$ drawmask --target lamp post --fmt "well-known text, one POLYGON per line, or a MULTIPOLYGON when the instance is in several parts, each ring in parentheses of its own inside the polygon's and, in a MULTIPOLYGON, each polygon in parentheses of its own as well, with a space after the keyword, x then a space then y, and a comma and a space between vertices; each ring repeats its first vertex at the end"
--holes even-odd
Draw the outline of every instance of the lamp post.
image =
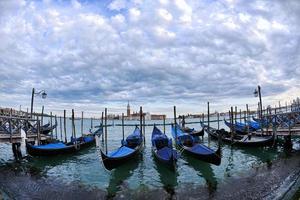
POLYGON ((33 110, 33 108, 34 96, 38 96, 41 95, 42 99, 45 99, 47 96, 47 92, 46 94, 45 90, 42 90, 38 92, 35 92, 35 88, 32 89, 31 105, 31 109, 30 118, 32 118, 33 110))

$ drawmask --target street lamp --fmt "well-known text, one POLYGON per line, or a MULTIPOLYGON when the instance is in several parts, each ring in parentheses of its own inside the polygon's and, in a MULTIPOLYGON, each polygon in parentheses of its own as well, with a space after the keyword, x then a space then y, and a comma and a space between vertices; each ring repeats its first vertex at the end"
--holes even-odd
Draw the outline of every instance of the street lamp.
POLYGON ((44 99, 47 97, 47 92, 46 94, 45 90, 42 90, 38 92, 35 92, 35 88, 33 88, 32 91, 31 106, 31 111, 30 118, 32 118, 33 108, 34 96, 41 96, 43 100, 44 99))

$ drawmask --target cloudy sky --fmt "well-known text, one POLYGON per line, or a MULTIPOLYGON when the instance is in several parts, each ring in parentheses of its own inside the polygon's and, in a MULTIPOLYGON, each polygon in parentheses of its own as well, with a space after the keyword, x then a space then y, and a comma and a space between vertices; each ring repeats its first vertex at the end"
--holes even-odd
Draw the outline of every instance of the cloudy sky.
POLYGON ((256 85, 261 84, 264 104, 274 104, 291 100, 299 95, 300 75, 300 1, 296 0, 261 1, 237 0, 127 0, 103 1, 74 0, 70 1, 56 0, 35 1, 17 0, 1 0, 0 5, 0 106, 26 109, 30 105, 31 89, 46 90, 48 97, 44 100, 36 96, 35 109, 40 110, 41 104, 45 105, 47 111, 59 112, 65 108, 79 111, 83 110, 92 115, 99 113, 107 106, 112 113, 125 112, 127 100, 136 111, 141 104, 148 111, 156 113, 172 113, 172 105, 177 105, 180 112, 195 113, 205 111, 206 102, 211 101, 212 110, 226 111, 232 104, 244 108, 247 102, 254 108, 258 101, 252 94, 256 85))

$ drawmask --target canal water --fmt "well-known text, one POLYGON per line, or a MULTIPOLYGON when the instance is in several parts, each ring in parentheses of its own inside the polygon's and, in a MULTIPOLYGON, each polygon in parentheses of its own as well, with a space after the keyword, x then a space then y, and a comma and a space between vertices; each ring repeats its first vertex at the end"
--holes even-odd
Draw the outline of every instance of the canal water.
MULTIPOLYGON (((226 182, 226 178, 234 176, 238 177, 242 173, 265 163, 269 163, 276 159, 279 154, 282 150, 281 146, 273 147, 251 148, 244 148, 232 147, 228 145, 222 145, 222 158, 221 165, 217 166, 203 162, 188 156, 182 155, 178 161, 176 171, 173 172, 158 163, 154 159, 151 152, 151 135, 153 127, 147 125, 146 130, 146 145, 140 157, 112 171, 107 171, 102 164, 99 148, 104 148, 100 138, 98 142, 99 146, 94 146, 79 152, 74 155, 66 155, 54 157, 36 157, 32 158, 28 161, 30 165, 35 167, 41 176, 46 179, 53 180, 68 184, 75 182, 88 187, 98 188, 107 192, 108 196, 114 196, 118 191, 133 190, 138 190, 142 188, 153 189, 163 189, 169 193, 173 193, 187 185, 190 187, 205 186, 209 190, 215 190, 221 182, 226 182)), ((119 147, 122 136, 122 128, 119 126, 108 127, 108 152, 119 147)), ((0 167, 13 162, 13 155, 11 151, 11 147, 7 144, 0 144, 0 167)), ((203 143, 217 150, 217 142, 212 140, 209 143, 207 134, 205 134, 203 143)), ((127 126, 125 129, 125 137, 134 131, 134 126, 127 126)), ((88 132, 90 125, 90 120, 86 119, 84 122, 84 131, 88 132)), ((67 120, 68 139, 70 139, 71 133, 71 121, 67 120)), ((76 134, 80 136, 80 120, 76 120, 76 134)), ((189 126, 198 130, 201 129, 199 124, 190 124, 189 126)), ((108 124, 121 124, 121 121, 116 120, 114 121, 108 121, 108 124)), ((166 126, 166 134, 171 137, 170 126, 166 126)), ((161 124, 163 121, 146 121, 146 123, 154 123, 161 124)), ((124 123, 138 124, 138 121, 127 121, 124 123)), ((226 128, 222 121, 219 128, 226 128)), ((189 119, 188 121, 199 121, 199 119, 189 119)), ((217 127, 217 123, 211 123, 211 126, 217 127)), ((27 153, 23 144, 23 154, 27 153)), ((94 121, 94 126, 101 122, 94 121)), ((59 127, 58 128, 58 138, 60 136, 59 127)), ((157 126, 162 130, 163 126, 157 126)), ((47 118, 44 123, 48 122, 47 118)), ((171 119, 166 122, 170 123, 171 119)))

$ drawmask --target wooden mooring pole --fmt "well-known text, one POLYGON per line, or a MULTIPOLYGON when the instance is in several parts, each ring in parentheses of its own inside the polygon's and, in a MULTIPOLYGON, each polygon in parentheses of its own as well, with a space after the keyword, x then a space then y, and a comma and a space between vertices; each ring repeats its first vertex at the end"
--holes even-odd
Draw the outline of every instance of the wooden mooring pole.
POLYGON ((217 116, 217 122, 218 120, 217 128, 219 131, 220 125, 219 127, 220 123, 220 118, 219 120, 220 116, 220 113, 218 111, 217 116))
POLYGON ((141 134, 142 132, 142 114, 143 116, 142 110, 142 106, 140 106, 140 113, 139 111, 140 117, 139 115, 140 119, 139 121, 140 123, 140 128, 139 126, 141 134))
POLYGON ((163 132, 165 135, 165 129, 166 131, 165 127, 166 129, 165 125, 166 127, 165 121, 166 123, 166 119, 164 118, 166 118, 164 114, 163 119, 163 132))
POLYGON ((123 143, 125 139, 124 123, 124 113, 122 113, 122 133, 123 143))
MULTIPOLYGON (((210 127, 210 111, 209 102, 207 102, 207 114, 208 126, 208 130, 210 127)), ((208 144, 210 147, 210 134, 208 134, 208 144)))
POLYGON ((104 130, 105 128, 105 146, 106 156, 108 152, 107 139, 107 108, 105 108, 105 118, 104 122, 105 120, 105 125, 104 130))
MULTIPOLYGON (((51 133, 51 139, 53 139, 53 133, 52 124, 53 126, 52 117, 52 112, 50 112, 50 119, 51 133)), ((42 125, 41 124, 41 126, 42 126, 42 125)))
POLYGON ((102 110, 101 121, 102 135, 102 143, 104 140, 104 134, 103 131, 104 133, 103 127, 104 113, 102 110))
POLYGON ((237 106, 235 106, 234 118, 234 122, 236 125, 237 121, 237 106))
POLYGON ((43 127, 43 122, 44 110, 44 106, 42 106, 41 120, 41 124, 43 127))
POLYGON ((55 132, 56 140, 58 138, 58 134, 57 125, 57 115, 55 115, 55 132))
POLYGON ((174 123, 175 137, 175 143, 178 143, 176 142, 177 138, 177 128, 176 115, 176 106, 173 107, 174 113, 174 123))
POLYGON ((66 110, 64 110, 64 133, 65 139, 65 143, 67 143, 67 139, 66 130, 66 110))
POLYGON ((59 117, 60 121, 60 141, 63 141, 62 136, 63 138, 62 133, 62 120, 61 116, 59 117))
POLYGON ((231 107, 230 114, 230 118, 231 124, 230 129, 231 127, 231 140, 233 143, 234 131, 234 126, 233 111, 233 107, 231 107))
POLYGON ((143 141, 145 145, 145 133, 142 132, 144 132, 143 129, 144 131, 143 126, 143 120, 144 116, 142 108, 142 106, 140 106, 140 129, 141 133, 143 136, 143 141))
POLYGON ((249 113, 250 115, 249 111, 248 104, 246 104, 246 109, 247 117, 247 121, 250 121, 249 116, 250 118, 249 113))
POLYGON ((73 108, 72 110, 72 124, 73 130, 75 141, 77 144, 76 136, 76 132, 75 123, 74 110, 73 108))
POLYGON ((9 113, 10 117, 10 118, 8 122, 9 122, 9 128, 10 138, 10 142, 12 142, 12 109, 10 109, 10 115, 9 113))
POLYGON ((145 144, 145 139, 146 137, 145 132, 145 126, 146 128, 145 123, 145 116, 143 113, 143 132, 144 146, 145 144))
POLYGON ((82 110, 81 115, 81 134, 83 137, 83 124, 84 116, 84 112, 82 110))
POLYGON ((40 143, 41 139, 40 130, 41 129, 39 117, 37 115, 37 141, 38 145, 42 144, 40 143))

